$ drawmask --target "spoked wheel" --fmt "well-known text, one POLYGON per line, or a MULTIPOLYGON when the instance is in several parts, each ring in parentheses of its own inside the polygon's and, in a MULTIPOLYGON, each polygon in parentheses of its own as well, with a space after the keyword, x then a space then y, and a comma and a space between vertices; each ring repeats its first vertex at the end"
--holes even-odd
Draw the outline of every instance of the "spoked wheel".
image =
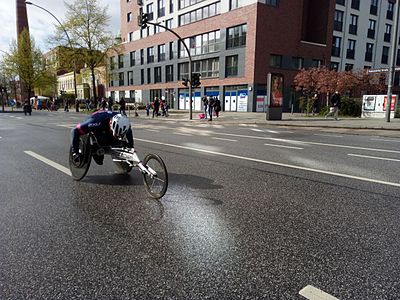
POLYGON ((150 173, 156 173, 153 175, 151 175, 146 172, 143 172, 144 181, 144 185, 147 193, 153 198, 157 199, 162 198, 165 194, 167 190, 168 184, 168 175, 166 167, 162 159, 158 155, 152 154, 148 154, 143 161, 143 165, 148 169, 150 173))
POLYGON ((87 135, 85 136, 81 136, 79 140, 79 146, 80 152, 82 155, 80 160, 74 161, 72 156, 73 152, 73 150, 72 146, 70 147, 69 160, 69 164, 71 172, 73 179, 78 181, 84 178, 88 171, 90 166, 91 158, 91 149, 88 136, 87 135))
POLYGON ((132 169, 132 165, 131 167, 128 163, 124 162, 114 162, 116 165, 119 171, 121 171, 121 173, 129 173, 132 169))

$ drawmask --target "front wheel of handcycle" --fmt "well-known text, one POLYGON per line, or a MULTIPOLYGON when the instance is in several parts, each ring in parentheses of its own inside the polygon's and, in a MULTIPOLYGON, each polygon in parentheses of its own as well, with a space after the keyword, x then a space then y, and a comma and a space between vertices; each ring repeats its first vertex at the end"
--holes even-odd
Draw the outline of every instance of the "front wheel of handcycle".
POLYGON ((84 178, 88 171, 90 166, 91 158, 91 149, 90 145, 89 138, 88 136, 81 136, 79 140, 79 151, 81 155, 80 159, 76 161, 74 161, 73 156, 73 150, 72 146, 70 147, 69 156, 69 163, 71 174, 74 180, 78 181, 84 178))
POLYGON ((168 175, 167 170, 165 164, 162 159, 158 155, 152 154, 148 154, 144 159, 142 163, 150 173, 143 172, 143 176, 145 189, 148 194, 153 198, 157 199, 162 198, 165 194, 167 190, 168 184, 168 175))

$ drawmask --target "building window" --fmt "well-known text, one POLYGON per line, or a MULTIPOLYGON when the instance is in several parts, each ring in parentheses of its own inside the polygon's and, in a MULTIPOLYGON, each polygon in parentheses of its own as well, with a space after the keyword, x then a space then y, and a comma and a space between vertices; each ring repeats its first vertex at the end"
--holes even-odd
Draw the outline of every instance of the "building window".
POLYGON ((154 47, 151 47, 147 48, 147 63, 153 63, 154 61, 154 47))
POLYGON ((339 63, 335 62, 331 62, 330 65, 330 69, 333 70, 338 71, 339 69, 339 63))
POLYGON ((351 8, 354 9, 359 10, 360 2, 360 0, 352 0, 351 3, 351 8))
POLYGON ((322 65, 322 60, 317 59, 313 59, 312 62, 312 67, 318 68, 319 67, 322 65))
POLYGON ((331 55, 337 57, 341 56, 340 55, 341 47, 341 38, 339 37, 333 36, 332 52, 331 55))
POLYGON ((366 43, 366 44, 365 61, 372 62, 373 50, 373 46, 375 46, 371 43, 366 43))
POLYGON ((189 71, 188 68, 189 67, 188 63, 182 63, 178 64, 178 80, 186 78, 187 80, 188 78, 189 71))
POLYGON ((201 78, 212 78, 219 77, 219 59, 218 57, 216 58, 212 58, 193 62, 193 72, 196 73, 200 73, 201 78))
POLYGON ((378 0, 371 0, 370 9, 370 14, 375 15, 377 15, 378 5, 378 0))
POLYGON ((125 55, 121 54, 119 55, 118 56, 118 68, 120 69, 124 67, 124 61, 123 63, 124 56, 125 55))
POLYGON ((158 83, 162 82, 161 67, 155 67, 154 70, 154 83, 158 83))
POLYGON ((278 5, 278 0, 266 0, 266 5, 277 7, 278 5))
POLYGON ((180 15, 178 20, 179 22, 179 26, 181 26, 189 24, 206 18, 214 16, 220 13, 220 2, 216 2, 216 3, 211 4, 193 11, 180 15))
POLYGON ((165 44, 161 44, 163 45, 158 45, 158 60, 159 62, 164 61, 165 61, 165 44))
POLYGON ((304 59, 300 57, 292 57, 292 68, 295 69, 299 70, 303 68, 304 66, 304 59))
POLYGON ((165 24, 166 28, 171 29, 172 29, 172 20, 174 19, 169 19, 165 21, 165 24))
POLYGON ((356 35, 357 34, 358 20, 358 16, 353 14, 350 15, 350 16, 349 33, 352 34, 356 35))
POLYGON ((368 38, 374 39, 375 37, 375 32, 376 22, 375 20, 369 19, 369 25, 367 35, 368 38))
POLYGON ((128 81, 128 85, 133 85, 133 71, 128 71, 127 74, 128 81))
POLYGON ((131 53, 130 51, 130 64, 131 68, 133 66, 135 66, 135 61, 136 51, 132 51, 131 53))
POLYGON ((179 9, 183 9, 184 8, 195 4, 203 1, 205 0, 178 0, 179 8, 179 9))
POLYGON ((173 42, 170 42, 169 45, 169 58, 171 61, 174 57, 173 42))
POLYGON ((390 42, 391 36, 392 25, 388 24, 386 24, 385 27, 384 41, 386 42, 390 42))
POLYGON ((115 68, 115 57, 110 57, 109 64, 110 62, 110 70, 114 70, 115 68))
POLYGON ((381 63, 384 64, 388 64, 389 51, 389 47, 383 46, 382 53, 381 63))
POLYGON ((173 0, 169 0, 169 12, 172 13, 173 13, 174 9, 173 2, 173 0))
POLYGON ((141 69, 141 84, 144 84, 145 83, 144 74, 144 69, 141 69))
POLYGON ((151 21, 154 19, 153 7, 153 3, 151 3, 146 6, 146 11, 148 15, 148 20, 151 21))
POLYGON ((128 37, 128 42, 132 42, 133 40, 133 32, 129 32, 128 37))
MULTIPOLYGON (((220 30, 210 32, 184 39, 184 43, 188 46, 191 56, 205 54, 219 51, 220 37, 220 30)), ((185 46, 179 41, 179 58, 187 57, 188 55, 185 46)))
POLYGON ((356 41, 351 39, 349 39, 348 42, 348 44, 346 56, 347 59, 354 59, 355 55, 355 47, 356 41))
POLYGON ((278 68, 282 67, 282 56, 280 55, 271 55, 270 58, 270 66, 273 67, 278 68))
POLYGON ((134 104, 135 102, 135 91, 134 90, 130 90, 129 93, 129 98, 134 104))
POLYGON ((353 69, 354 65, 349 63, 346 63, 345 66, 345 71, 351 71, 353 69))
POLYGON ((161 17, 165 16, 165 0, 158 0, 158 17, 161 17))
POLYGON ((128 23, 131 22, 132 18, 132 13, 130 12, 128 13, 127 14, 127 21, 128 23))
POLYGON ((144 49, 141 49, 140 52, 140 62, 142 66, 144 63, 144 49))
POLYGON ((336 0, 336 4, 343 5, 345 5, 345 0, 336 0))
POLYGON ((396 64, 396 66, 400 66, 400 49, 397 49, 396 64))
POLYGON ((226 77, 238 76, 238 55, 233 55, 235 56, 227 56, 226 59, 226 77))
POLYGON ((165 72, 166 74, 166 82, 170 82, 174 81, 173 78, 173 65, 167 65, 166 68, 165 72))
POLYGON ((334 30, 342 32, 343 22, 343 11, 337 10, 335 10, 334 21, 334 30))
POLYGON ((124 74, 125 73, 121 72, 119 74, 119 86, 124 86, 124 74))
POLYGON ((247 25, 243 24, 238 26, 232 27, 227 29, 227 49, 237 47, 244 46, 246 45, 247 25))
POLYGON ((241 0, 229 0, 229 9, 231 10, 239 8, 241 5, 241 0))
POLYGON ((147 68, 147 84, 151 84, 151 69, 149 68, 147 68))
POLYGON ((390 1, 388 1, 388 8, 386 14, 386 18, 392 20, 393 20, 393 19, 394 3, 390 1))

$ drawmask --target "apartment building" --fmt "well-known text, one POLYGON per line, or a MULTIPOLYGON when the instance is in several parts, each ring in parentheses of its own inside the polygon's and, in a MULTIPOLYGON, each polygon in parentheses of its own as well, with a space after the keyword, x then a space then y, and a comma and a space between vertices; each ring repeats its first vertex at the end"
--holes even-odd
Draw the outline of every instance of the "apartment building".
MULTIPOLYGON (((289 109, 296 94, 292 85, 294 77, 299 69, 322 65, 329 66, 331 50, 335 3, 329 0, 149 0, 143 0, 143 10, 149 14, 151 22, 159 23, 176 32, 189 47, 193 63, 192 71, 201 74, 201 87, 194 89, 194 109, 201 110, 201 96, 215 96, 220 98, 224 111, 263 111, 268 88, 267 84, 268 74, 279 75, 283 80, 283 109, 289 109)), ((117 100, 123 97, 131 101, 147 103, 158 97, 163 98, 175 109, 189 109, 189 100, 188 88, 182 85, 182 78, 188 78, 188 56, 184 47, 173 34, 157 26, 150 26, 145 29, 139 29, 137 22, 139 7, 136 1, 121 0, 121 21, 122 53, 109 55, 109 65, 111 74, 107 94, 117 100)))
MULTIPOLYGON (((336 0, 336 5, 334 15, 334 26, 332 46, 331 68, 341 71, 347 70, 388 68, 390 61, 390 50, 393 37, 399 42, 399 37, 394 37, 394 12, 395 0, 336 0)), ((400 65, 399 54, 397 49, 397 65, 400 65)))

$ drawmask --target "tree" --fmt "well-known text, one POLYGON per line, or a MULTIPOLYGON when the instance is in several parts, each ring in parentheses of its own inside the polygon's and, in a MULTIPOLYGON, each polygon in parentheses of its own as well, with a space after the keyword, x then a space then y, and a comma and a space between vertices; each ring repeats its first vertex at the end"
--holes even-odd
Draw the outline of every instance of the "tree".
POLYGON ((75 49, 79 49, 81 51, 75 51, 75 55, 80 55, 88 68, 90 69, 94 99, 97 100, 96 84, 95 79, 95 68, 105 64, 106 52, 114 46, 114 39, 110 32, 107 30, 108 24, 110 18, 107 12, 107 7, 101 7, 97 0, 76 0, 71 4, 65 3, 67 10, 65 23, 63 27, 57 26, 57 39, 61 41, 65 39, 64 29, 68 32, 72 44, 75 49))

